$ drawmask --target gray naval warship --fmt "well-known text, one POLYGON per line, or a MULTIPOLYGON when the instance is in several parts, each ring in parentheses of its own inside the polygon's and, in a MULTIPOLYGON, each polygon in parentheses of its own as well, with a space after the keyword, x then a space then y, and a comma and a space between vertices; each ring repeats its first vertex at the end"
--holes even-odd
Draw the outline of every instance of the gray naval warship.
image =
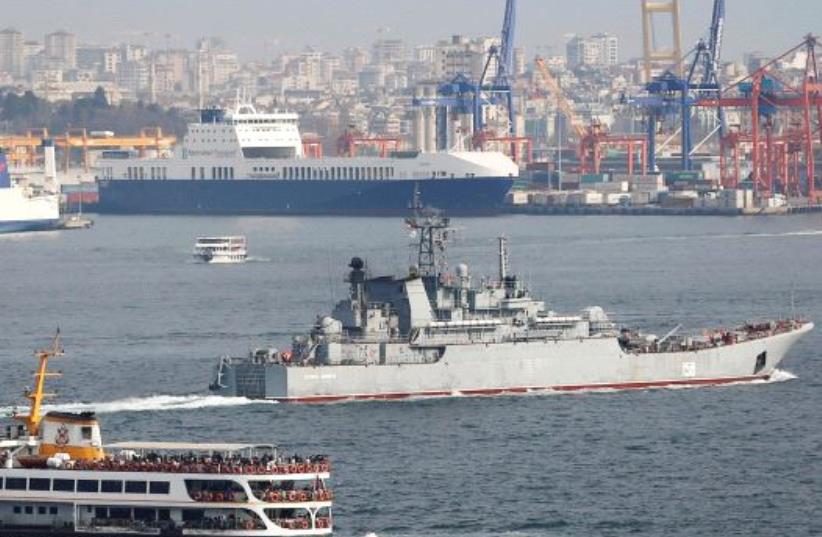
POLYGON ((217 394, 291 402, 326 402, 363 399, 396 399, 421 396, 492 395, 549 390, 622 389, 685 385, 710 385, 768 379, 795 342, 814 327, 811 322, 796 318, 743 324, 731 329, 706 330, 697 335, 682 334, 676 329, 661 337, 617 327, 601 307, 589 307, 576 314, 562 315, 548 309, 543 301, 531 296, 521 280, 509 270, 506 238, 499 238, 499 275, 493 282, 476 282, 466 265, 460 263, 453 274, 445 270, 445 249, 453 230, 447 217, 432 211, 417 212, 405 221, 418 236, 417 263, 405 277, 371 276, 364 260, 354 256, 348 267, 349 296, 335 305, 332 314, 319 316, 308 334, 295 337, 290 350, 264 348, 251 351, 247 357, 220 357, 210 388, 217 394))

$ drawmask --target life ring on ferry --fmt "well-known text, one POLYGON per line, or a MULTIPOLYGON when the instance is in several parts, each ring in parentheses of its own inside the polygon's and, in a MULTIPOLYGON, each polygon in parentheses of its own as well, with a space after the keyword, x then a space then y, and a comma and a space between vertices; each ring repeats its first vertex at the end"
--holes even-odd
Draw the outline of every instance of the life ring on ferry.
POLYGON ((298 497, 299 501, 303 502, 308 501, 308 493, 305 491, 300 491, 298 497))
POLYGON ((308 529, 310 525, 308 520, 304 519, 301 519, 298 523, 299 528, 302 529, 308 529))
POLYGON ((289 464, 287 468, 288 472, 288 473, 292 474, 297 472, 297 466, 294 464, 289 464))
POLYGON ((310 470, 308 470, 308 465, 304 464, 300 464, 298 465, 297 466, 297 471, 300 473, 306 473, 310 470))
POLYGON ((297 494, 297 492, 292 490, 293 491, 289 491, 287 495, 287 499, 290 501, 296 501, 298 497, 297 494))

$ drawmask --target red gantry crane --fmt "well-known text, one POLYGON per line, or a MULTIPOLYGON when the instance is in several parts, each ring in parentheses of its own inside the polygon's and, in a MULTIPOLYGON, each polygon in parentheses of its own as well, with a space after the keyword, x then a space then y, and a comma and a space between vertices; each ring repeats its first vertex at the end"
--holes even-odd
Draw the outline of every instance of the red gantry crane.
POLYGON ((536 57, 535 64, 543 81, 550 91, 556 96, 558 107, 570 126, 572 136, 578 143, 578 155, 581 173, 600 173, 603 149, 612 148, 626 149, 627 155, 627 166, 628 174, 633 174, 635 170, 635 158, 638 152, 640 160, 640 166, 643 174, 647 174, 647 140, 643 134, 615 134, 607 133, 598 122, 593 122, 586 127, 575 111, 572 104, 565 95, 558 82, 550 72, 542 58, 536 57))
POLYGON ((809 34, 802 42, 769 62, 746 77, 722 91, 722 97, 698 99, 694 106, 717 107, 739 110, 743 117, 738 128, 725 134, 721 140, 720 163, 723 185, 734 188, 741 183, 741 161, 745 153, 750 154, 750 172, 748 177, 758 193, 771 194, 778 190, 787 195, 806 195, 811 203, 818 203, 814 153, 822 144, 822 85, 819 81, 817 57, 818 39, 809 34), (786 76, 774 68, 781 62, 798 53, 805 53, 805 64, 799 80, 786 81, 786 76), (805 189, 802 193, 800 174, 804 167, 805 189), (733 162, 730 170, 728 158, 733 162))

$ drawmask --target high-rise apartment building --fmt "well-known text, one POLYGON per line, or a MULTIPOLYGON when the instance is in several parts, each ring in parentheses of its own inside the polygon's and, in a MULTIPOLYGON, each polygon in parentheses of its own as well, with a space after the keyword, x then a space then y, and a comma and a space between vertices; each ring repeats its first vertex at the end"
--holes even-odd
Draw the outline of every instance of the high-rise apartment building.
POLYGON ((45 56, 50 59, 55 59, 61 61, 65 69, 75 69, 77 66, 77 53, 76 38, 74 34, 63 31, 58 31, 45 36, 45 56))
POLYGON ((0 71, 7 73, 15 77, 21 77, 23 74, 24 60, 24 42, 22 33, 12 28, 9 28, 4 30, 0 31, 0 71))
POLYGON ((599 33, 588 37, 574 36, 566 43, 566 55, 569 68, 574 69, 583 66, 601 68, 617 66, 619 56, 618 37, 605 33, 599 33))

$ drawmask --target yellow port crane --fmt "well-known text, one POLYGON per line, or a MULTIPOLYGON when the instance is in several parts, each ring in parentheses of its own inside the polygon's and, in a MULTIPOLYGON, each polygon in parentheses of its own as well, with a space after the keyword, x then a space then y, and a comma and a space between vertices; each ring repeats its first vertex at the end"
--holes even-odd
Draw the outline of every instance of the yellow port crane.
POLYGON ((42 144, 43 140, 49 138, 53 139, 56 147, 63 150, 64 160, 64 169, 68 170, 70 154, 72 149, 81 149, 84 170, 89 171, 89 151, 96 149, 111 149, 132 148, 137 150, 142 157, 148 149, 158 150, 173 148, 177 141, 176 136, 164 134, 160 127, 142 128, 139 134, 128 136, 119 136, 106 132, 101 135, 83 128, 71 129, 61 135, 50 136, 47 129, 31 129, 24 134, 16 135, 0 135, 0 147, 5 149, 9 160, 31 166, 35 165, 37 158, 37 148, 42 144))
POLYGON ((554 94, 557 99, 558 106, 571 127, 578 140, 582 140, 587 135, 587 127, 576 114, 571 103, 565 95, 556 79, 552 75, 541 57, 535 57, 535 64, 544 82, 550 91, 554 94))

